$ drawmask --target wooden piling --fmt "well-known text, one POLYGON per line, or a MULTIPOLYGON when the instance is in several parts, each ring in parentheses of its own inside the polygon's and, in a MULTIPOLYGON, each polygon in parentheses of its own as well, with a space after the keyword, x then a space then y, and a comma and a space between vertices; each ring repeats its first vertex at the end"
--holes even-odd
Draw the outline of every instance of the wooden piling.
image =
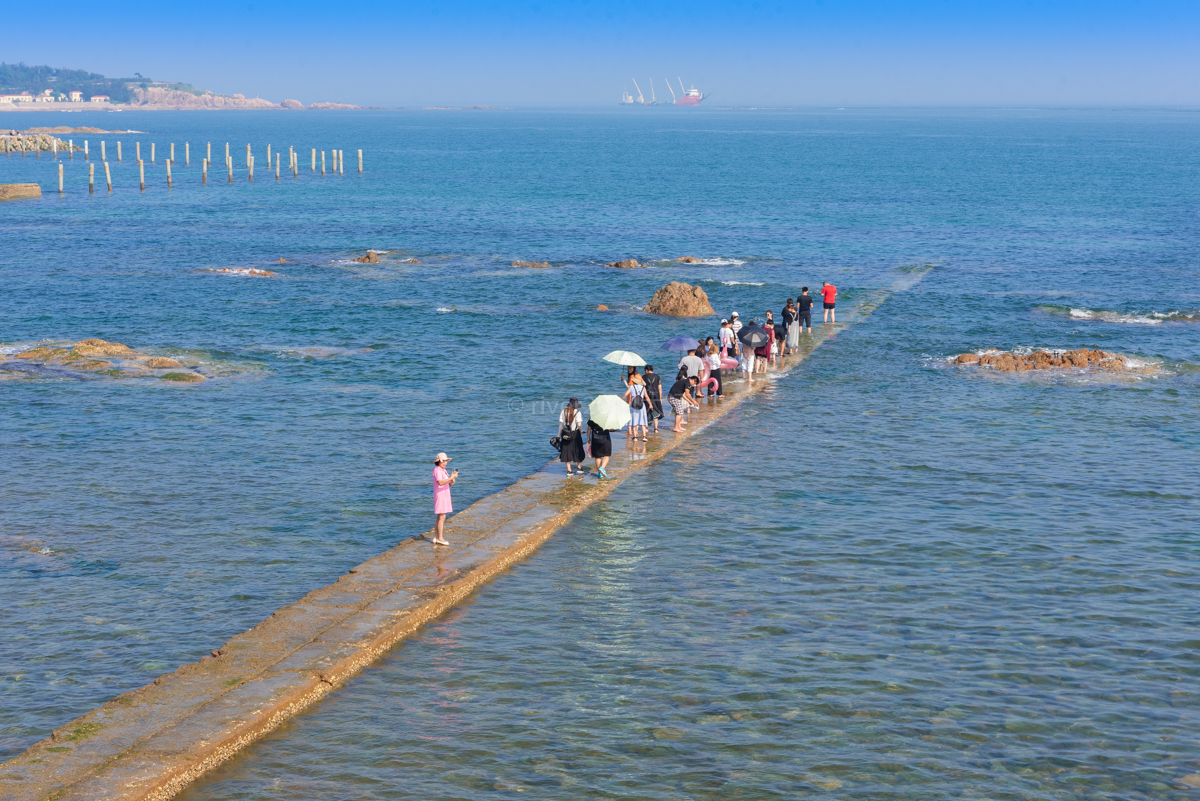
POLYGON ((117 141, 117 161, 122 163, 122 145, 121 141, 117 141))
POLYGON ((325 152, 323 149, 321 152, 321 174, 322 176, 326 175, 326 163, 325 152))
MULTIPOLYGON (((53 158, 57 161, 58 156, 57 141, 58 141, 56 137, 52 139, 52 146, 53 158)), ((7 150, 7 138, 6 140, 6 152, 7 150)))
POLYGON ((251 145, 247 143, 246 150, 246 164, 247 168, 249 168, 251 157, 251 145))
POLYGON ((362 149, 357 150, 358 162, 358 173, 361 174, 363 173, 363 153, 362 149))
POLYGON ((190 143, 185 141, 185 166, 190 166, 190 143))
POLYGON ((227 157, 228 179, 228 183, 233 183, 233 162, 231 157, 227 157))
POLYGON ((266 154, 267 158, 268 170, 270 169, 271 161, 271 146, 269 143, 266 147, 266 154))
POLYGON ((211 140, 207 144, 207 150, 205 158, 210 164, 212 162, 211 147, 211 140))
POLYGON ((280 168, 281 154, 277 152, 275 158, 275 175, 277 182, 280 180, 280 168))
POLYGON ((73 161, 74 148, 73 144, 73 140, 68 140, 69 150, 69 158, 73 161))
POLYGON ((135 149, 136 151, 135 156, 136 160, 140 161, 142 160, 141 156, 140 145, 140 141, 135 144, 135 149))
POLYGON ((111 175, 109 163, 107 161, 103 161, 107 188, 110 193, 113 191, 111 175))
POLYGON ((208 160, 207 158, 202 160, 202 184, 207 184, 208 160))
POLYGON ((103 139, 101 142, 101 158, 102 162, 107 162, 106 153, 106 144, 103 139))
MULTIPOLYGON (((84 145, 84 154, 85 160, 90 160, 89 145, 88 140, 85 140, 84 145)), ((40 147, 38 149, 40 152, 40 147)))
POLYGON ((252 183, 254 179, 254 159, 253 155, 248 155, 247 159, 248 179, 252 183))
POLYGON ((311 169, 315 174, 316 168, 316 150, 315 148, 311 150, 311 154, 312 162, 311 169))
POLYGON ((63 166, 60 161, 58 164, 58 190, 60 195, 63 194, 64 189, 63 176, 63 166))
POLYGON ((88 174, 89 194, 94 194, 94 163, 89 162, 88 167, 88 174))
POLYGON ((169 149, 169 161, 175 161, 175 144, 170 142, 169 149))
POLYGON ((151 143, 151 157, 150 159, 152 164, 156 162, 156 143, 151 143))
POLYGON ((172 177, 172 165, 173 161, 169 159, 166 162, 166 173, 168 188, 172 188, 173 184, 172 177))
POLYGON ((143 191, 145 190, 144 166, 144 161, 138 158, 139 174, 139 180, 140 190, 143 191))

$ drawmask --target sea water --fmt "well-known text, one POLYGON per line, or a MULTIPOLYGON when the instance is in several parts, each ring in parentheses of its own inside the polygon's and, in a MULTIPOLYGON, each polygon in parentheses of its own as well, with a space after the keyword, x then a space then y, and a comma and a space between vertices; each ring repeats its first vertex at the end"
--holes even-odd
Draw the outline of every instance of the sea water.
MULTIPOLYGON (((1184 798, 1178 779, 1200 771, 1196 753, 1198 444, 1200 116, 1176 111, 626 111, 112 114, 71 119, 148 132, 103 139, 192 147, 193 163, 136 190, 136 165, 112 163, 117 191, 88 196, 82 160, 66 161, 67 193, 58 198, 50 159, 0 161, 5 181, 40 180, 45 198, 0 206, 0 348, 100 337, 180 360, 209 378, 201 385, 4 372, 0 512, 0 756, 10 756, 98 703, 201 655, 361 560, 428 527, 430 459, 445 449, 462 471, 456 506, 498 490, 543 464, 562 400, 618 390, 617 372, 598 357, 622 347, 670 368, 658 344, 673 334, 715 334, 715 322, 651 318, 638 308, 670 279, 702 285, 718 311, 752 318, 826 279, 838 285, 843 310, 876 289, 913 284, 821 347, 811 359, 564 528, 539 552, 318 705, 189 790, 187 798, 616 797, 1184 798), (1087 347, 1121 352, 1154 367, 1155 374, 993 373, 946 363, 964 350, 1087 347), (300 150, 300 179, 212 171, 201 186, 198 153, 206 140, 240 164, 246 145, 300 150), (310 173, 309 148, 346 150, 345 176, 310 173), (621 272, 603 263, 631 256, 653 266, 621 272), (377 266, 349 261, 369 248, 388 251, 377 266), (511 268, 515 260, 551 260, 550 270, 511 268), (273 269, 276 278, 217 270, 273 269)), ((18 124, 62 124, 62 115, 25 114, 18 124)))

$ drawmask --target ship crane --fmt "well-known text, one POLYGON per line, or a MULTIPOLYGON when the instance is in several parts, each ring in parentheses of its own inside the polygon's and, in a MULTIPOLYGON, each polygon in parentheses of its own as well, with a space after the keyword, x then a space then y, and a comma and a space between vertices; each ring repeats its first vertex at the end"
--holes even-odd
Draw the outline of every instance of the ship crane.
POLYGON ((682 77, 678 77, 679 80, 681 88, 681 94, 685 96, 686 96, 687 92, 684 88, 681 78, 682 77))
POLYGON ((638 98, 637 102, 640 104, 645 105, 644 97, 639 87, 636 82, 636 79, 632 79, 635 86, 638 92, 638 98))
POLYGON ((650 81, 652 92, 651 106, 657 104, 653 82, 652 76, 650 81))
POLYGON ((672 95, 673 100, 672 101, 673 104, 677 102, 676 97, 674 94, 673 89, 670 84, 668 78, 665 82, 672 95))

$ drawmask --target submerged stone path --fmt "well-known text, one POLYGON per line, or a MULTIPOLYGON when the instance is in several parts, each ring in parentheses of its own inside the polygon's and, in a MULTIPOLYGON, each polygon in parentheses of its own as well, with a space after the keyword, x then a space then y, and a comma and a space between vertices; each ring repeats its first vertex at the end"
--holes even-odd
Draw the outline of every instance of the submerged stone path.
MULTIPOLYGON (((619 447, 622 437, 616 435, 608 480, 567 479, 562 465, 556 462, 454 515, 447 526, 453 546, 436 550, 427 539, 412 538, 352 569, 334 583, 308 593, 197 662, 186 664, 148 685, 121 695, 58 729, 20 755, 0 765, 0 801, 92 800, 153 801, 164 800, 328 693, 404 639, 463 600, 485 582, 535 551, 553 532, 584 509, 603 498, 632 473, 663 456, 772 381, 758 379, 752 384, 727 382, 725 401, 693 411, 687 434, 675 435, 668 430, 646 445, 619 447)), ((849 311, 847 322, 832 328, 819 325, 811 336, 802 336, 800 353, 788 357, 781 369, 790 369, 843 327, 867 316, 892 293, 915 284, 924 272, 909 272, 891 288, 873 292, 849 311)))

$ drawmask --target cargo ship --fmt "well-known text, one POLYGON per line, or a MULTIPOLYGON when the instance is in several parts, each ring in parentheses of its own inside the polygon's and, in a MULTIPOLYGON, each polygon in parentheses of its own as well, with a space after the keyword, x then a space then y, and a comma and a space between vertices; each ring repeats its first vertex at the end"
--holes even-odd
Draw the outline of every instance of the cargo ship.
POLYGON ((627 90, 622 93, 621 105, 641 105, 645 106, 660 105, 697 106, 708 97, 693 86, 689 89, 685 90, 680 77, 681 96, 676 96, 669 81, 665 81, 672 96, 672 101, 658 101, 654 96, 653 82, 651 78, 652 97, 650 101, 646 101, 635 79, 633 81, 634 85, 638 92, 636 100, 627 90))

